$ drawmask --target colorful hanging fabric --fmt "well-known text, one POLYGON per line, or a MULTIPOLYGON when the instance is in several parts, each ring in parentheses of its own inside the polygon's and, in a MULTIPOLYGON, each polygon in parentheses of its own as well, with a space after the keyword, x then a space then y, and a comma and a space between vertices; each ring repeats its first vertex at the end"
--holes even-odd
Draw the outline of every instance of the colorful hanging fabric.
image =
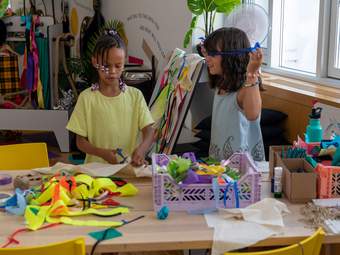
POLYGON ((39 58, 39 53, 36 40, 35 37, 35 29, 36 25, 40 23, 40 17, 38 16, 33 16, 32 19, 32 24, 30 32, 32 47, 31 49, 32 51, 34 63, 34 90, 32 90, 37 92, 37 96, 38 104, 39 108, 44 108, 44 102, 43 97, 42 84, 40 78, 39 58))
POLYGON ((0 94, 3 94, 17 92, 21 90, 19 74, 18 57, 14 55, 0 55, 0 94))
POLYGON ((186 54, 183 50, 175 49, 163 73, 159 87, 155 89, 156 98, 151 105, 151 112, 155 121, 155 125, 158 134, 157 138, 157 142, 152 151, 158 153, 171 153, 171 150, 170 146, 174 143, 174 139, 177 139, 176 133, 180 127, 180 121, 183 121, 183 114, 187 111, 186 107, 190 107, 188 101, 192 95, 194 83, 193 78, 198 65, 203 62, 203 58, 202 58, 196 54, 186 54))
POLYGON ((44 102, 44 108, 49 110, 50 106, 50 100, 49 75, 49 60, 48 51, 49 53, 48 41, 46 38, 42 38, 38 37, 36 40, 39 52, 39 63, 40 75, 40 79, 42 83, 43 98, 44 102))
POLYGON ((38 16, 32 16, 30 15, 22 17, 22 21, 24 22, 26 28, 25 31, 25 39, 26 43, 24 63, 24 68, 21 79, 22 80, 22 84, 31 94, 36 91, 37 95, 38 108, 44 108, 43 90, 42 85, 40 78, 39 59, 39 55, 37 45, 35 38, 35 27, 40 21, 38 16))

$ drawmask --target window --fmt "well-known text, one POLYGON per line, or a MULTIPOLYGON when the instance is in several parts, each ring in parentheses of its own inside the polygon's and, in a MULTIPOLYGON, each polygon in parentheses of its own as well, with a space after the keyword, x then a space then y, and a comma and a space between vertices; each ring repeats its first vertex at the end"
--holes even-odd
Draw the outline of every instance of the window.
POLYGON ((330 77, 339 78, 340 78, 340 41, 339 43, 340 35, 340 22, 339 15, 340 5, 339 1, 332 0, 331 13, 331 17, 330 38, 329 60, 329 64, 328 71, 330 77))
MULTIPOLYGON (((260 9, 260 11, 259 12, 255 12, 256 15, 261 15, 261 20, 257 23, 261 24, 265 24, 266 19, 270 20, 269 9, 270 11, 269 5, 270 1, 268 0, 242 0, 243 3, 248 4, 254 4, 260 7, 261 8, 257 8, 254 10, 260 9)), ((267 65, 269 58, 268 45, 270 38, 270 23, 269 26, 265 26, 267 27, 267 34, 265 38, 256 39, 255 42, 251 40, 251 43, 259 42, 263 50, 264 54, 264 65, 267 65)), ((254 23, 252 19, 246 18, 246 21, 240 23, 240 27, 249 27, 249 23, 252 26, 254 23)), ((229 26, 228 18, 226 16, 226 21, 225 19, 224 23, 225 26, 229 26)), ((253 29, 257 27, 255 26, 249 28, 249 31, 254 31, 253 29)), ((253 46, 255 45, 250 45, 253 46)))
MULTIPOLYGON (((268 16, 269 19, 269 0, 256 0, 252 2, 260 6, 264 9, 268 16)), ((268 35, 267 37, 262 43, 261 41, 261 46, 266 49, 267 49, 268 45, 268 35)), ((268 33, 270 31, 269 29, 268 33)))
MULTIPOLYGON (((260 42, 263 50, 264 56, 264 60, 263 64, 264 66, 268 66, 270 62, 270 57, 269 42, 271 38, 271 32, 270 34, 271 28, 271 24, 269 23, 268 31, 268 35, 267 36, 263 42, 260 42)), ((270 1, 268 0, 250 0, 249 3, 253 3, 258 5, 264 9, 264 10, 267 14, 269 21, 270 19, 270 1)))
POLYGON ((262 7, 268 14, 268 18, 270 22, 270 29, 267 39, 261 43, 264 50, 264 70, 269 72, 276 73, 332 86, 340 87, 340 0, 243 0, 244 3, 253 3, 262 7))
POLYGON ((285 69, 298 72, 308 73, 314 75, 316 74, 317 53, 319 13, 319 0, 273 0, 272 19, 272 34, 271 67, 285 69))

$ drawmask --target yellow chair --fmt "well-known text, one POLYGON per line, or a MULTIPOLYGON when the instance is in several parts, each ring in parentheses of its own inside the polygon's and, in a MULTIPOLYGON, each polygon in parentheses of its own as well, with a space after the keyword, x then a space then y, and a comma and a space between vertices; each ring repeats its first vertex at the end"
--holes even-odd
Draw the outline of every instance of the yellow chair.
POLYGON ((22 143, 22 144, 0 145, 0 170, 19 170, 36 168, 43 167, 49 167, 49 162, 48 155, 46 143, 22 143))
POLYGON ((313 235, 300 242, 297 244, 291 245, 287 247, 268 251, 258 252, 247 252, 243 253, 237 252, 228 252, 223 254, 226 255, 319 255, 325 234, 321 228, 319 228, 313 235))
POLYGON ((0 248, 0 255, 62 255, 85 255, 85 242, 83 238, 75 238, 77 239, 70 240, 63 242, 50 244, 45 246, 28 247, 16 248, 0 248))

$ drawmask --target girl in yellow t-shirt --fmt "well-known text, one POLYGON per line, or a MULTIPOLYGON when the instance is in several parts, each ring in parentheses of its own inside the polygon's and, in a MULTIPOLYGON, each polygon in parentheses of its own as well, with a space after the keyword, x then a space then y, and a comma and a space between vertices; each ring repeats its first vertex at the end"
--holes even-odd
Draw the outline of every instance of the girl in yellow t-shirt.
POLYGON ((86 154, 85 162, 107 162, 112 164, 119 163, 117 159, 117 148, 120 148, 126 154, 131 157, 131 163, 136 166, 144 164, 145 155, 153 141, 153 137, 154 131, 152 127, 153 120, 142 94, 138 89, 126 86, 120 78, 124 67, 125 55, 125 47, 123 42, 119 36, 114 30, 109 30, 97 40, 92 57, 92 63, 98 74, 98 82, 94 84, 80 94, 74 110, 66 128, 76 134, 76 143, 78 148, 86 154), (137 144, 138 133, 142 131, 142 140, 140 144, 137 144))

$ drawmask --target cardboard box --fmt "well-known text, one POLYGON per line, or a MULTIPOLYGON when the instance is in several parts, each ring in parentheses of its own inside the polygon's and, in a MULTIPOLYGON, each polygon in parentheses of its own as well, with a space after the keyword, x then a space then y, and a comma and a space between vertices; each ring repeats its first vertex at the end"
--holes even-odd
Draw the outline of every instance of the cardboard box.
POLYGON ((277 158, 280 157, 282 150, 286 151, 292 146, 290 145, 277 145, 275 146, 270 146, 269 151, 269 178, 270 180, 273 176, 274 167, 278 166, 277 165, 277 158))
POLYGON ((277 161, 278 166, 283 167, 283 171, 282 186, 283 192, 290 201, 294 203, 303 203, 308 202, 317 197, 317 176, 312 166, 304 159, 298 158, 282 159, 278 156, 277 161), (303 169, 303 172, 297 172, 298 169, 303 169))

